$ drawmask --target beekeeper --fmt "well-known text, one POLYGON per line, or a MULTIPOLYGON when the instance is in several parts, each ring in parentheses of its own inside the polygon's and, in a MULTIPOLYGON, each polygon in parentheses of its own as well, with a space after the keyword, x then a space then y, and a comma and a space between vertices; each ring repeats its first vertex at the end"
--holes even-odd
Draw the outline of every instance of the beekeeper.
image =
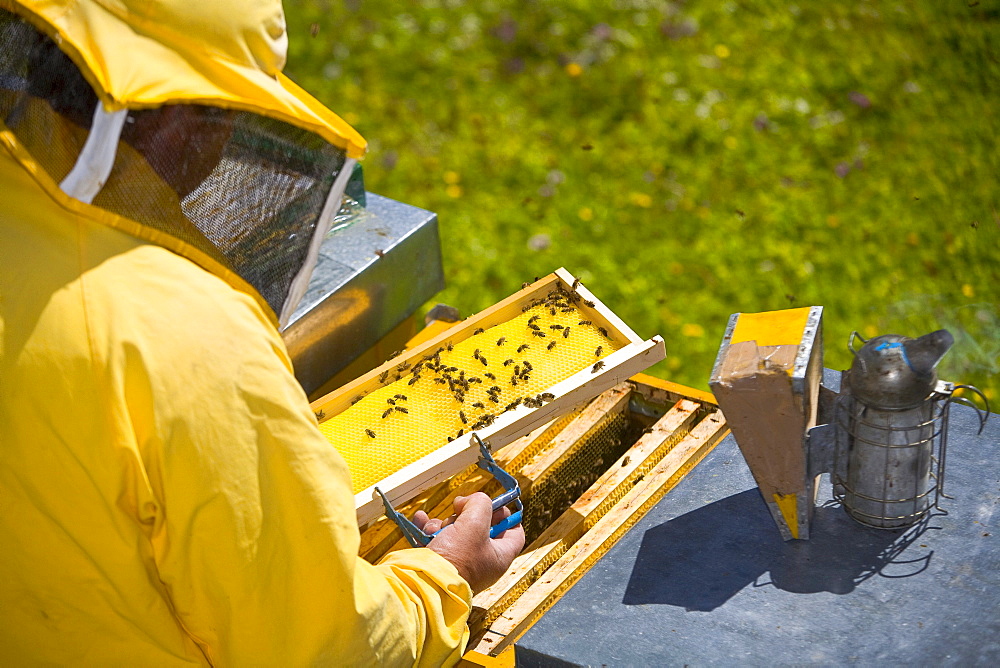
POLYGON ((348 469, 320 433, 277 331, 304 292, 319 244, 337 211, 352 165, 366 150, 362 137, 282 75, 287 41, 280 0, 0 0, 0 555, 0 654, 6 663, 168 665, 437 664, 456 661, 464 645, 471 593, 498 578, 524 543, 520 527, 490 540, 490 499, 480 493, 457 502, 458 520, 427 548, 397 551, 375 567, 358 558, 359 539, 348 469))

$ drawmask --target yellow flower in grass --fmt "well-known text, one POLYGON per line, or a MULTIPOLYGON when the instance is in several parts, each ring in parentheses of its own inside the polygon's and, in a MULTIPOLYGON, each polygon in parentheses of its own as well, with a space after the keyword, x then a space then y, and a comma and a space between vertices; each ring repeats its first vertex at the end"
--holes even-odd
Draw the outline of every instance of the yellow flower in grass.
POLYGON ((681 328, 681 335, 692 338, 699 338, 704 336, 705 332, 703 327, 696 323, 684 323, 681 328))
POLYGON ((636 192, 629 193, 629 200, 634 205, 643 208, 650 208, 653 203, 652 197, 648 194, 636 192))

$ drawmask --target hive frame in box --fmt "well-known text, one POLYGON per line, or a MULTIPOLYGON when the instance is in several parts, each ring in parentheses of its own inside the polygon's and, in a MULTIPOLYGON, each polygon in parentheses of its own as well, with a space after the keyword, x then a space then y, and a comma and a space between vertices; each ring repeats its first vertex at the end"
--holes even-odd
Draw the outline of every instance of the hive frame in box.
MULTIPOLYGON (((572 408, 596 396, 664 358, 665 350, 662 338, 656 335, 646 342, 582 285, 577 284, 576 291, 582 302, 592 302, 594 306, 581 306, 597 326, 604 327, 615 341, 627 342, 622 348, 603 358, 604 367, 596 372, 586 367, 547 389, 555 398, 538 408, 530 409, 523 405, 500 415, 491 425, 474 432, 494 452, 572 408)), ((328 418, 350 407, 353 400, 383 386, 378 377, 405 362, 412 364, 449 341, 456 343, 470 337, 477 328, 488 329, 520 315, 524 306, 558 288, 570 293, 576 280, 569 272, 561 268, 424 343, 401 354, 339 389, 312 403, 313 411, 328 418)), ((395 506, 475 463, 479 448, 468 435, 443 446, 378 482, 377 486, 395 506)), ((364 526, 382 513, 383 507, 372 486, 354 495, 358 524, 364 526)))

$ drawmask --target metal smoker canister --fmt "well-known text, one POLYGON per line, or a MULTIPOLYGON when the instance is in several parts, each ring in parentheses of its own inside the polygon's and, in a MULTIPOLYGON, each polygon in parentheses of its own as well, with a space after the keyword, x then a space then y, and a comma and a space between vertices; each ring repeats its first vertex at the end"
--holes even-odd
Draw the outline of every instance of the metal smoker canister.
MULTIPOLYGON (((939 330, 916 339, 895 335, 880 336, 866 341, 853 332, 848 346, 855 358, 846 378, 845 389, 838 401, 838 457, 846 457, 846 479, 835 475, 835 492, 850 515, 859 522, 876 528, 895 529, 914 525, 936 502, 942 486, 948 401, 956 387, 950 383, 938 382, 935 367, 954 342, 948 330, 939 330), (859 351, 853 348, 855 336, 865 343, 859 351)), ((842 463, 837 468, 843 473, 845 469, 842 463)))

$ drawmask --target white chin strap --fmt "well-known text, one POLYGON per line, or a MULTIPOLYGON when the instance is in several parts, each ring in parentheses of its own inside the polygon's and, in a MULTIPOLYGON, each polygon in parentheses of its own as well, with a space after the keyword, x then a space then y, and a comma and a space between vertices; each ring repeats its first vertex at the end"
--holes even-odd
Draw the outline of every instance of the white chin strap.
POLYGON ((60 189, 68 195, 82 202, 90 204, 106 182, 114 164, 119 140, 127 114, 127 109, 109 113, 104 110, 99 101, 94 114, 91 130, 73 168, 60 184, 60 189))

